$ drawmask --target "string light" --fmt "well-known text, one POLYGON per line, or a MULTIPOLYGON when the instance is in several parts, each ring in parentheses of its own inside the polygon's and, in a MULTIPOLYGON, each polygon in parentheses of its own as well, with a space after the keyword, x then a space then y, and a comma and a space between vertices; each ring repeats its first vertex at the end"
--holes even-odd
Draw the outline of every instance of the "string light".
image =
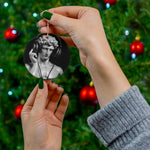
POLYGON ((10 96, 14 93, 12 91, 8 91, 8 95, 10 96))
POLYGON ((21 146, 17 146, 17 149, 21 149, 21 146))
POLYGON ((1 67, 0 69, 0 73, 3 73, 3 69, 1 67))
POLYGON ((7 7, 8 5, 8 3, 6 1, 4 4, 4 7, 7 7))
POLYGON ((125 34, 127 37, 130 33, 130 31, 129 30, 125 30, 125 34))
POLYGON ((39 15, 37 13, 33 13, 33 17, 37 17, 39 15))
POLYGON ((106 3, 106 8, 109 8, 110 6, 110 4, 108 3, 106 3))
POLYGON ((136 54, 134 53, 132 53, 131 56, 132 59, 135 59, 136 58, 136 54))

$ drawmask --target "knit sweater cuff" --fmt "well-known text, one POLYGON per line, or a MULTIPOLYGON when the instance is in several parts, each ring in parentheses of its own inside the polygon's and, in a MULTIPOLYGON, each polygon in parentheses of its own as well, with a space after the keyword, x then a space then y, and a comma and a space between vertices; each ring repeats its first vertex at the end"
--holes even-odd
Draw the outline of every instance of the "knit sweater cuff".
MULTIPOLYGON (((92 115, 88 117, 87 121, 89 125, 93 131, 103 144, 107 147, 115 141, 118 137, 123 135, 124 133, 128 134, 127 131, 131 131, 132 129, 136 128, 139 123, 144 120, 149 116, 150 116, 150 108, 149 106, 141 94, 137 86, 134 85, 129 89, 125 91, 125 92, 118 96, 104 107, 99 110, 92 115)), ((126 135, 129 136, 131 135, 126 135)), ((120 141, 123 142, 125 141, 120 141)))

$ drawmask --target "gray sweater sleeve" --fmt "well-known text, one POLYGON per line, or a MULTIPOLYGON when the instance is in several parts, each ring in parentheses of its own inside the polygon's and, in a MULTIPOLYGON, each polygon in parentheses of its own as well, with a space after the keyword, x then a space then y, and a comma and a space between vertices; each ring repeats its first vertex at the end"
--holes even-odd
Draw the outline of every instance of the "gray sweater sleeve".
POLYGON ((139 90, 137 86, 134 85, 129 89, 120 95, 118 96, 104 107, 99 110, 92 115, 88 117, 87 121, 89 125, 93 131, 102 143, 111 150, 150 150, 150 107, 143 97, 139 90))

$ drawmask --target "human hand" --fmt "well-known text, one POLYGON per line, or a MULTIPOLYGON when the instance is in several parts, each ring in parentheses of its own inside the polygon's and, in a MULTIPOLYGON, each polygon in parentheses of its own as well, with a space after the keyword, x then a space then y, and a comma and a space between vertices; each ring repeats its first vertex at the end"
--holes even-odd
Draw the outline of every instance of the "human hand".
POLYGON ((60 98, 63 92, 63 88, 58 86, 56 83, 52 83, 51 81, 44 81, 44 87, 43 89, 39 89, 37 85, 32 92, 28 98, 22 110, 21 115, 22 125, 23 129, 24 141, 25 150, 34 150, 32 149, 41 150, 61 150, 62 134, 62 126, 64 115, 66 111, 68 105, 69 99, 67 95, 63 95, 61 99, 60 103, 56 111, 56 108, 60 98))
POLYGON ((29 57, 32 63, 36 63, 37 61, 37 54, 34 52, 33 51, 34 47, 35 49, 35 44, 33 48, 33 49, 31 49, 29 53, 29 57))
POLYGON ((41 27, 40 32, 43 33, 47 33, 47 21, 50 25, 50 30, 49 28, 50 33, 55 33, 53 34, 61 35, 68 34, 70 37, 61 36, 66 43, 70 46, 77 47, 79 50, 80 57, 82 64, 86 67, 87 67, 87 63, 90 58, 93 57, 97 57, 98 52, 103 59, 103 54, 109 47, 108 41, 107 41, 103 27, 100 15, 98 10, 94 8, 90 7, 72 6, 61 6, 63 7, 52 8, 46 11, 53 13, 51 14, 53 14, 50 20, 46 19, 43 19, 38 22, 37 27, 41 27), (100 45, 100 49, 95 48, 97 44, 100 45))
POLYGON ((126 90, 130 88, 130 85, 128 81, 117 62, 112 52, 106 37, 104 30, 99 12, 97 9, 89 7, 75 6, 64 6, 60 7, 52 8, 40 14, 45 18, 38 22, 37 27, 41 27, 40 32, 43 33, 47 32, 47 21, 50 25, 50 29, 48 30, 52 33, 60 35, 68 34, 70 37, 61 36, 69 46, 74 46, 79 49, 80 59, 82 63, 88 70, 92 78, 96 91, 100 106, 102 107, 104 106, 117 96, 122 93, 126 90), (50 12, 54 15, 48 15, 47 12, 50 12))

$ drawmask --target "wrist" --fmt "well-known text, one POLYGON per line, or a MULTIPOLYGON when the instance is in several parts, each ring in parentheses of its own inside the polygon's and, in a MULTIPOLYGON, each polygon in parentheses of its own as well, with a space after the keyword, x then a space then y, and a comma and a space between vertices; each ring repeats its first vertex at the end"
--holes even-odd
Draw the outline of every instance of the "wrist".
POLYGON ((87 63, 86 65, 87 69, 90 69, 91 65, 87 65, 92 62, 91 61, 96 65, 97 64, 99 65, 104 62, 104 64, 106 60, 111 54, 111 58, 113 54, 112 53, 111 49, 107 40, 106 37, 102 38, 97 38, 93 37, 95 38, 90 37, 88 41, 88 43, 89 43, 87 48, 86 49, 88 52, 87 59, 87 63))
POLYGON ((42 145, 36 144, 34 142, 34 144, 31 142, 25 142, 24 146, 24 150, 35 150, 33 149, 40 150, 49 150, 44 146, 40 146, 42 145))
POLYGON ((39 146, 40 145, 36 146, 32 144, 33 145, 27 144, 24 145, 24 150, 61 150, 61 145, 60 147, 56 144, 57 145, 49 144, 51 145, 39 146))
POLYGON ((98 45, 93 46, 94 49, 93 54, 90 55, 87 59, 86 66, 92 78, 96 91, 99 102, 101 107, 105 106, 108 103, 126 90, 130 88, 131 87, 126 77, 122 71, 113 54, 109 46, 110 45, 98 45), (96 52, 97 55, 94 54, 96 52))
MULTIPOLYGON (((25 145, 24 150, 50 150, 52 149, 43 148, 32 146, 26 146, 25 145)), ((55 150, 54 148, 53 150, 55 150)))
POLYGON ((114 56, 107 40, 106 37, 100 38, 94 38, 90 37, 89 42, 88 52, 89 52, 87 56, 86 67, 89 71, 90 71, 90 70, 95 72, 100 71, 99 73, 103 73, 102 74, 108 70, 108 68, 117 67, 117 69, 119 65, 116 60, 114 56), (92 70, 95 69, 97 70, 92 70))

